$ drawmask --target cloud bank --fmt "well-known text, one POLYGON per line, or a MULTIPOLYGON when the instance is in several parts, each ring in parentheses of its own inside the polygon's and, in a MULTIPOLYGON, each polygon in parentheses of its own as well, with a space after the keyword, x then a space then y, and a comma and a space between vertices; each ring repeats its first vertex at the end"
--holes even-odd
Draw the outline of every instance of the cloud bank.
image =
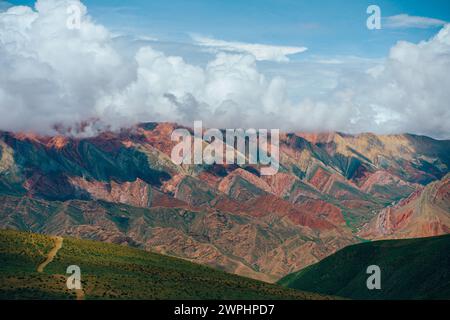
POLYGON ((70 134, 91 135, 105 129, 116 129, 145 121, 170 121, 191 125, 194 120, 202 120, 206 126, 227 128, 250 127, 289 130, 327 131, 334 130, 349 132, 373 131, 379 133, 411 132, 439 137, 449 137, 450 109, 448 105, 450 98, 450 26, 446 25, 433 39, 416 44, 401 41, 394 46, 386 60, 365 72, 352 72, 341 78, 323 99, 303 97, 294 100, 289 96, 287 80, 277 75, 269 77, 259 70, 257 61, 265 59, 279 61, 291 51, 272 52, 259 49, 215 46, 218 53, 204 66, 188 64, 182 57, 167 55, 148 46, 140 47, 131 57, 123 52, 107 29, 93 21, 87 13, 87 8, 77 1, 55 0, 38 0, 34 9, 23 6, 15 6, 0 14, 0 129, 14 131, 32 131, 48 134, 58 131, 70 134), (67 6, 77 2, 82 10, 81 29, 72 31, 66 27, 67 6))

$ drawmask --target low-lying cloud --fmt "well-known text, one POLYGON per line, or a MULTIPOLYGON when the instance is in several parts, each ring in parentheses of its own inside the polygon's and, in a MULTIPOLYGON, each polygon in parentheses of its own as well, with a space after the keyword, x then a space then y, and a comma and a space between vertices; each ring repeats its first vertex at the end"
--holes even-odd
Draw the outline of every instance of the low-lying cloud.
POLYGON ((147 45, 138 49, 131 59, 117 46, 111 33, 88 16, 86 7, 74 0, 38 0, 34 9, 23 6, 15 6, 0 14, 0 130, 31 131, 49 134, 58 131, 73 134, 91 135, 106 129, 117 129, 140 122, 155 121, 169 121, 192 125, 193 120, 202 120, 206 126, 233 128, 241 127, 276 128, 287 130, 329 131, 334 130, 350 132, 373 131, 380 133, 407 132, 431 135, 435 137, 449 137, 450 109, 448 105, 450 98, 450 25, 445 26, 433 39, 416 44, 401 41, 394 46, 385 61, 365 72, 354 72, 345 76, 320 100, 306 96, 295 100, 289 97, 287 80, 279 76, 269 77, 258 69, 258 60, 282 61, 291 51, 270 52, 261 47, 243 47, 239 44, 215 45, 209 43, 217 52, 212 60, 202 66, 189 64, 181 57, 167 55, 147 45), (66 27, 67 7, 76 2, 82 7, 81 30, 71 30, 66 27))

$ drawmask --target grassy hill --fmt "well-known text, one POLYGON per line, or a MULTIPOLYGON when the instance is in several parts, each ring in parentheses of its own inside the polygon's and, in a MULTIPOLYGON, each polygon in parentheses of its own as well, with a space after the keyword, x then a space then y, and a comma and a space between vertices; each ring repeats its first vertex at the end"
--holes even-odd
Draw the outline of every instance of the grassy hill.
POLYGON ((450 235, 437 237, 405 240, 393 240, 364 243, 348 247, 321 261, 298 272, 289 275, 280 280, 279 284, 291 288, 357 299, 450 299, 450 235), (371 265, 378 265, 381 269, 381 290, 367 290, 366 281, 370 275, 366 274, 367 267, 371 265))
POLYGON ((55 245, 55 238, 42 235, 7 230, 0 232, 0 299, 74 299, 76 294, 66 288, 66 268, 70 265, 78 265, 81 269, 81 277, 85 299, 322 299, 326 297, 320 295, 307 293, 237 276, 179 259, 165 256, 123 246, 68 238, 63 239, 62 247, 51 262, 47 265, 42 273, 37 273, 37 267, 46 259, 48 254, 55 245))

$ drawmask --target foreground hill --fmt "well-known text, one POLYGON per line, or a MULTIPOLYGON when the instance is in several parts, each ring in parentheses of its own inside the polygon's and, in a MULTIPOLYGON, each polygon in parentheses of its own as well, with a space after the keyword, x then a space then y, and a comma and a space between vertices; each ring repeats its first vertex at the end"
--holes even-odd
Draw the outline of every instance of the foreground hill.
POLYGON ((53 260, 45 260, 55 246, 55 238, 42 235, 12 231, 0 231, 0 299, 73 299, 77 296, 82 299, 322 299, 327 297, 315 294, 306 293, 233 275, 178 259, 117 245, 96 242, 62 238, 62 247, 54 252, 53 260), (66 268, 71 265, 77 265, 81 268, 82 292, 75 293, 66 289, 66 268))
MULTIPOLYGON (((170 158, 172 148, 176 143, 170 140, 172 131, 180 126, 167 123, 148 123, 118 132, 104 132, 94 137, 40 136, 5 132, 0 133, 0 227, 5 228, 125 244, 178 257, 248 277, 273 282, 290 273, 317 262, 344 247, 361 241, 358 231, 383 209, 408 197, 428 184, 445 176, 450 169, 450 141, 442 141, 407 134, 382 136, 371 134, 350 135, 338 133, 312 135, 298 133, 280 134, 280 170, 275 176, 261 176, 260 166, 238 165, 175 165, 170 158)), ((443 221, 441 230, 445 230, 447 222, 443 221)), ((434 235, 422 231, 421 236, 434 235)))
POLYGON ((301 290, 312 290, 324 294, 331 294, 356 299, 450 299, 450 235, 436 237, 404 240, 391 240, 365 243, 348 247, 323 260, 296 273, 291 274, 280 280, 278 284, 301 290), (366 281, 369 276, 366 272, 369 265, 378 265, 381 270, 381 290, 367 290, 366 281))

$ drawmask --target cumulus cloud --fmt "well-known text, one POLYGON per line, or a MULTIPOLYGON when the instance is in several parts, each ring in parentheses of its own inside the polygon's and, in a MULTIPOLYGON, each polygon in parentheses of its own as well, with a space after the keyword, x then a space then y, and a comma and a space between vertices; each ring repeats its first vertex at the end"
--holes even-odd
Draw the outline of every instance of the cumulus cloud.
POLYGON ((439 27, 443 26, 448 22, 441 20, 427 17, 415 16, 411 16, 407 14, 401 14, 392 16, 386 18, 386 23, 383 25, 389 28, 422 28, 439 27))
POLYGON ((122 89, 134 78, 134 73, 112 46, 109 32, 103 27, 92 22, 86 14, 86 8, 79 2, 82 18, 81 30, 69 30, 66 26, 68 6, 74 1, 55 1, 46 0, 36 2, 35 10, 25 6, 15 6, 0 14, 0 108, 3 115, 0 120, 0 127, 4 130, 28 130, 47 131, 56 125, 70 126, 99 116, 94 108, 98 100, 107 93, 122 89))
POLYGON ((78 133, 80 127, 84 130, 83 134, 92 134, 107 127, 113 129, 143 121, 174 121, 185 123, 195 118, 218 126, 259 123, 261 108, 273 112, 280 106, 271 106, 278 98, 269 97, 279 95, 274 89, 280 79, 268 79, 258 71, 255 56, 250 54, 229 54, 221 52, 203 68, 186 63, 182 57, 166 55, 148 46, 140 48, 131 61, 115 47, 113 35, 104 27, 95 23, 87 13, 87 8, 78 1, 52 0, 38 0, 34 9, 24 6, 13 7, 0 15, 0 107, 3 115, 0 119, 0 128, 4 130, 29 130, 47 133, 52 133, 55 129, 78 133), (67 7, 75 3, 79 5, 82 13, 80 30, 67 29, 67 7), (86 127, 86 121, 94 124, 86 127))
MULTIPOLYGON (((449 127, 450 121, 450 110, 449 106, 450 96, 450 44, 450 25, 445 25, 433 39, 415 44, 403 41, 399 42, 391 48, 389 56, 384 63, 368 70, 367 75, 355 88, 355 99, 359 104, 369 106, 366 115, 375 114, 367 120, 374 122, 373 126, 377 131, 398 132, 410 132, 430 135, 440 137, 450 137, 449 127)), ((361 130, 364 126, 362 123, 359 126, 361 130)))
POLYGON ((438 138, 450 138, 449 126, 450 122, 450 90, 450 25, 446 25, 433 37, 427 41, 423 41, 417 44, 401 41, 392 47, 388 56, 384 61, 380 62, 363 72, 350 72, 343 74, 334 88, 328 92, 327 98, 310 100, 306 100, 298 104, 295 110, 307 116, 308 124, 302 127, 308 130, 316 130, 321 128, 351 132, 402 133, 406 132, 426 135, 438 138))
MULTIPOLYGON (((123 45, 118 46, 113 35, 104 27, 94 22, 87 13, 87 8, 75 0, 38 0, 34 8, 15 6, 0 14, 0 130, 33 131, 52 134, 55 130, 73 134, 90 135, 105 129, 116 129, 145 121, 170 121, 190 125, 195 120, 202 120, 207 126, 224 128, 249 127, 315 131, 324 130, 422 133, 438 137, 449 137, 448 126, 450 119, 448 104, 450 100, 450 26, 446 26, 432 39, 416 44, 401 41, 394 46, 386 59, 365 72, 353 71, 344 73, 322 99, 306 96, 295 100, 289 95, 290 82, 276 73, 269 76, 259 70, 259 59, 277 60, 291 51, 284 51, 276 59, 277 53, 269 53, 263 58, 255 51, 219 48, 211 61, 202 66, 189 64, 182 57, 163 53, 146 44, 131 54, 123 51, 123 45), (81 5, 81 29, 67 29, 67 6, 74 3, 81 5)), ((317 64, 326 68, 346 65, 345 59, 317 64)))
POLYGON ((238 42, 233 42, 204 37, 197 35, 193 35, 192 37, 195 42, 200 45, 216 51, 227 51, 237 53, 244 53, 251 54, 259 61, 264 61, 264 60, 280 62, 286 62, 290 60, 287 56, 300 53, 307 51, 307 47, 280 46, 257 44, 238 42))

